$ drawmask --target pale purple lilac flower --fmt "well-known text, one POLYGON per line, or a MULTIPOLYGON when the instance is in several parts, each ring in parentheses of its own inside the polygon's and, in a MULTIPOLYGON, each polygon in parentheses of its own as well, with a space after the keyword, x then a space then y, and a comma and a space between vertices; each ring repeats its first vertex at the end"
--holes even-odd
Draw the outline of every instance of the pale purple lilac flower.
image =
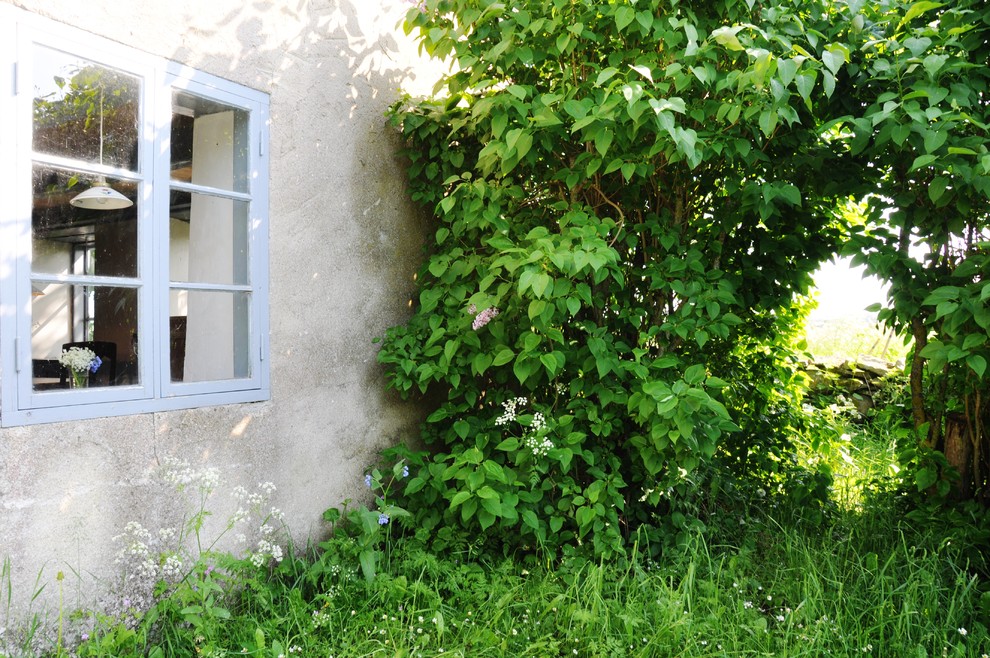
POLYGON ((476 315, 472 324, 472 328, 476 331, 483 327, 499 314, 499 309, 496 307, 489 307, 476 315))

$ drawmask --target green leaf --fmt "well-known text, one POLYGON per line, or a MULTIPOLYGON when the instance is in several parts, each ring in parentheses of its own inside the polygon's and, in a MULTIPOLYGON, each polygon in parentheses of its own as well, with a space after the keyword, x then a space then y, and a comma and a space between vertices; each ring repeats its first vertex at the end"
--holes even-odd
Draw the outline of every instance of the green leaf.
POLYGON ((923 491, 932 486, 937 480, 937 473, 934 467, 928 466, 918 470, 915 475, 915 483, 918 490, 923 491))
POLYGON ((493 360, 491 356, 482 352, 478 352, 474 357, 472 361, 472 368, 475 375, 483 375, 492 364, 493 360))
POLYGON ((576 520, 579 526, 580 533, 583 534, 590 530, 589 526, 594 520, 596 516, 596 512, 594 508, 589 506, 582 506, 577 509, 576 514, 576 520))
POLYGON ((918 57, 925 52, 932 43, 932 40, 926 37, 912 37, 904 40, 904 44, 911 52, 913 56, 918 57))
POLYGON ((496 519, 495 515, 487 509, 483 509, 478 512, 478 519, 481 526, 483 530, 486 530, 493 525, 496 519))
POLYGON ((959 300, 960 288, 953 286, 941 286, 928 295, 921 303, 927 306, 936 306, 941 303, 946 301, 959 300))
POLYGON ((940 302, 936 307, 936 319, 949 315, 956 311, 960 307, 959 303, 951 301, 940 302))
POLYGON ((799 93, 806 104, 810 109, 811 103, 810 96, 816 82, 817 74, 816 70, 808 70, 798 74, 795 79, 795 84, 799 93))
POLYGON ((969 355, 966 360, 967 365, 973 370, 980 379, 982 379, 987 367, 987 361, 982 355, 969 355))
POLYGON ((517 358, 513 366, 513 372, 520 384, 524 384, 531 374, 534 372, 533 361, 529 359, 517 358))
POLYGON ((472 494, 467 491, 460 491, 455 494, 450 503, 449 508, 453 509, 460 505, 470 498, 472 494))
POLYGON ((498 493, 488 485, 483 485, 476 493, 477 496, 482 499, 487 499, 498 500, 500 497, 498 493))
POLYGON ((922 155, 915 158, 909 170, 909 173, 918 169, 929 165, 937 159, 937 155, 928 154, 922 155))
POLYGON ((500 366, 505 364, 511 361, 515 356, 514 351, 508 348, 502 348, 496 355, 493 361, 493 365, 500 366))
POLYGON ((944 3, 928 0, 922 0, 913 4, 901 20, 898 26, 899 27, 906 25, 915 18, 929 11, 942 7, 944 3))
POLYGON ((943 130, 930 130, 926 132, 924 140, 925 150, 930 154, 935 152, 947 140, 947 131, 943 130))
MULTIPOLYGON (((618 69, 611 67, 607 67, 600 72, 596 80, 596 86, 601 86, 605 82, 612 78, 618 73, 618 69)), ((571 102, 577 102, 575 101, 568 101, 571 102)), ((580 118, 579 116, 574 118, 580 118)))
POLYGON ((695 364, 686 369, 683 376, 684 381, 690 385, 695 385, 703 381, 706 375, 706 370, 704 364, 695 364))
POLYGON ((540 360, 546 369, 551 378, 557 374, 558 368, 558 364, 556 359, 553 354, 544 354, 540 356, 540 360))
POLYGON ((485 460, 482 464, 488 478, 502 483, 506 483, 506 477, 505 472, 502 466, 496 462, 489 460, 485 460))
POLYGON ((645 78, 651 82, 653 82, 652 73, 648 67, 640 65, 630 65, 630 68, 638 73, 645 78))
POLYGON ((739 40, 737 35, 744 28, 741 26, 723 26, 712 31, 710 37, 714 39, 717 43, 725 47, 730 50, 737 51, 741 51, 745 49, 739 40))
POLYGON ((832 72, 823 69, 823 88, 827 97, 831 98, 831 97, 834 92, 836 83, 835 78, 832 72))
POLYGON ((839 70, 845 62, 845 56, 841 47, 831 43, 822 53, 822 62, 832 74, 837 74, 839 70))
POLYGON ((948 179, 943 176, 938 176, 932 180, 928 188, 928 196, 933 203, 937 202, 943 195, 948 184, 948 179))
POLYGON ((599 154, 603 157, 605 156, 612 142, 614 135, 613 129, 607 127, 600 130, 595 138, 595 147, 599 154))
POLYGON ((779 59, 777 62, 777 70, 778 76, 782 84, 787 88, 795 78, 799 65, 794 59, 779 59))
POLYGON ((376 574, 376 552, 370 548, 359 552, 359 560, 365 579, 369 582, 374 581, 376 574))
POLYGON ((626 27, 632 23, 635 18, 636 12, 632 7, 626 6, 619 6, 615 12, 615 20, 616 26, 619 32, 623 31, 626 27))

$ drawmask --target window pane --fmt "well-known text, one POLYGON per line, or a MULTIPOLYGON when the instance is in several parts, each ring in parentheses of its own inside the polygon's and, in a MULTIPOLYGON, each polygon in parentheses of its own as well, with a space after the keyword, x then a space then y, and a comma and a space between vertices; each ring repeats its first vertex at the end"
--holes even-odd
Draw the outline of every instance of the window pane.
POLYGON ((34 115, 33 148, 38 152, 133 170, 137 169, 140 80, 134 76, 55 50, 38 46, 34 52, 34 115))
MULTIPOLYGON (((36 165, 33 170, 32 240, 33 250, 32 271, 36 273, 61 274, 80 273, 74 269, 71 255, 74 246, 85 245, 93 248, 93 268, 87 273, 104 276, 137 277, 137 204, 127 208, 106 210, 75 207, 69 203, 75 196, 88 189, 95 179, 89 174, 36 165)), ((137 198, 135 182, 110 178, 104 183, 133 201, 137 198)))
POLYGON ((138 377, 136 348, 137 344, 137 291, 130 288, 60 284, 37 284, 32 299, 32 353, 34 390, 70 388, 70 373, 58 362, 62 351, 72 343, 82 343, 102 359, 102 364, 93 372, 88 374, 88 387, 137 383, 138 377))
POLYGON ((248 271, 248 203, 210 196, 173 191, 171 195, 170 212, 170 277, 171 281, 223 284, 245 285, 249 282, 248 271))
POLYGON ((180 290, 170 292, 170 363, 171 381, 192 382, 247 378, 251 376, 251 363, 249 345, 249 318, 250 294, 243 292, 228 292, 180 290))
POLYGON ((171 131, 171 179, 243 193, 248 193, 248 111, 183 92, 174 92, 173 97, 173 109, 171 131))

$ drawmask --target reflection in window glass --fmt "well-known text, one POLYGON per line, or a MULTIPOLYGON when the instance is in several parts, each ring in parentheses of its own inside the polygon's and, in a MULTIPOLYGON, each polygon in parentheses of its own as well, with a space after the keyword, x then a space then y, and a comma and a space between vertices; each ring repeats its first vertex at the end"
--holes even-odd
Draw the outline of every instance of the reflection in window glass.
POLYGON ((250 294, 245 292, 223 292, 174 289, 170 294, 170 357, 171 379, 176 382, 197 382, 246 378, 251 376, 249 341, 250 294))
POLYGON ((248 192, 248 112, 216 101, 177 91, 173 95, 173 109, 170 146, 171 152, 171 179, 238 192, 248 192))
POLYGON ((39 294, 32 297, 32 346, 33 388, 37 391, 69 388, 71 384, 69 372, 58 362, 63 350, 80 343, 100 357, 102 362, 98 368, 87 376, 87 387, 115 386, 138 383, 137 355, 136 351, 137 289, 109 286, 84 286, 58 283, 39 286, 39 294))
POLYGON ((34 114, 33 147, 36 152, 132 170, 137 170, 140 80, 133 76, 50 48, 36 47, 33 60, 34 114))
POLYGON ((206 195, 172 191, 170 207, 170 277, 171 281, 243 285, 248 283, 248 203, 206 195))
MULTIPOLYGON (((70 205, 71 199, 97 180, 92 176, 81 172, 34 165, 33 175, 32 240, 33 248, 32 271, 36 273, 61 274, 73 272, 71 255, 73 246, 86 245, 94 248, 93 269, 87 273, 102 276, 137 277, 137 204, 125 209, 113 210, 99 210, 80 208, 70 205)), ((134 201, 137 196, 137 188, 134 182, 108 178, 106 183, 134 201)))

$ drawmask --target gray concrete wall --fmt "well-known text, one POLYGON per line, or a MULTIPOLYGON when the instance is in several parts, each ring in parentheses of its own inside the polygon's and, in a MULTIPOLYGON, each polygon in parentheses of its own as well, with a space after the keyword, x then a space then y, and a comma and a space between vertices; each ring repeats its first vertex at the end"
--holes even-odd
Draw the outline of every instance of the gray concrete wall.
MULTIPOLYGON (((105 578, 114 568, 111 557, 120 548, 110 540, 132 519, 154 528, 179 522, 182 510, 152 476, 164 457, 176 456, 199 468, 218 468, 227 488, 270 481, 279 486, 274 500, 297 540, 320 532, 323 509, 363 494, 363 473, 379 449, 412 436, 419 421, 419 410, 386 392, 372 339, 405 318, 426 224, 406 198, 397 139, 382 115, 401 88, 428 91, 435 77, 417 56, 415 45, 395 27, 410 5, 402 0, 168 0, 0 0, 142 50, 271 94, 270 260, 271 402, 4 429, 0 430, 0 559, 10 558, 17 596, 30 596, 39 571, 48 582, 58 570, 105 578)), ((90 585, 74 583, 83 597, 90 585)))

